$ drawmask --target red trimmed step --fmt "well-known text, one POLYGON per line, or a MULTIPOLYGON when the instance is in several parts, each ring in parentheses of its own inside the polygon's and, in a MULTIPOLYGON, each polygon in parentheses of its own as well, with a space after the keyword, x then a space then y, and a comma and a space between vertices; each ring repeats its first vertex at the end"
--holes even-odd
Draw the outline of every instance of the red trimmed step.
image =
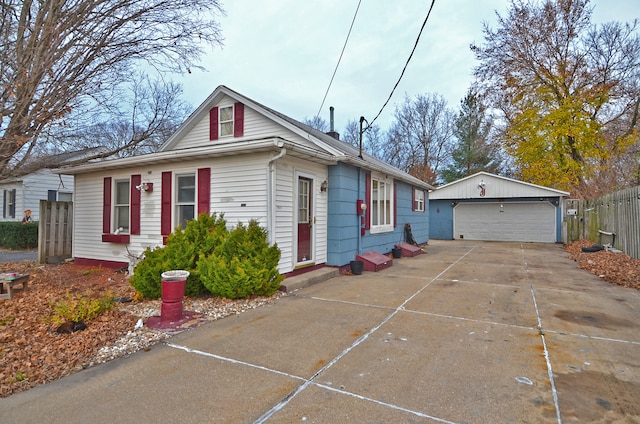
POLYGON ((376 272, 389 267, 393 265, 393 260, 387 256, 373 251, 369 251, 371 252, 366 252, 361 255, 356 255, 356 260, 362 260, 364 263, 364 271, 372 271, 376 272))
POLYGON ((402 255, 405 257, 411 257, 416 256, 423 253, 423 250, 419 247, 406 243, 400 243, 395 245, 396 248, 401 248, 402 250, 402 255))

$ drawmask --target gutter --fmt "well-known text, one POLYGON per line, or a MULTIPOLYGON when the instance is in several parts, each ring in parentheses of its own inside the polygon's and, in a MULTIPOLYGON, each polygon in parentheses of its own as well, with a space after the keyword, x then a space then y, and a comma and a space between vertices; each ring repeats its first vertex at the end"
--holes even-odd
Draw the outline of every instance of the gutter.
POLYGON ((276 145, 281 148, 280 152, 269 160, 268 165, 267 194, 267 233, 268 243, 273 246, 276 238, 274 232, 276 225, 276 202, 273 195, 276 193, 275 164, 276 161, 284 157, 287 153, 287 149, 283 147, 285 142, 279 141, 276 145))

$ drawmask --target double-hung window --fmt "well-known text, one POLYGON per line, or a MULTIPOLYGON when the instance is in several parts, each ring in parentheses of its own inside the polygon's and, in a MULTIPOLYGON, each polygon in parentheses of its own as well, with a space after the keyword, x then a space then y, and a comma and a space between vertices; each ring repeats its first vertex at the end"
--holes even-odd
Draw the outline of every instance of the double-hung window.
POLYGON ((220 107, 219 110, 220 117, 219 115, 220 135, 221 137, 230 136, 234 136, 234 114, 232 105, 227 107, 220 107))
POLYGON ((425 211, 425 192, 416 188, 414 188, 414 208, 413 206, 414 211, 423 212, 425 211))
POLYGON ((393 224, 394 220, 393 213, 394 209, 393 200, 393 181, 389 179, 380 177, 372 174, 371 181, 371 233, 375 233, 393 231, 393 224))
POLYGON ((196 203, 196 181, 195 174, 176 175, 176 193, 175 197, 176 201, 176 216, 177 224, 185 228, 188 221, 195 218, 196 203))
POLYGON ((8 190, 4 190, 3 209, 3 218, 15 218, 16 204, 16 189, 12 189, 8 190))
POLYGON ((115 230, 119 233, 129 233, 130 227, 130 184, 129 180, 116 180, 115 185, 114 212, 115 224, 115 230))

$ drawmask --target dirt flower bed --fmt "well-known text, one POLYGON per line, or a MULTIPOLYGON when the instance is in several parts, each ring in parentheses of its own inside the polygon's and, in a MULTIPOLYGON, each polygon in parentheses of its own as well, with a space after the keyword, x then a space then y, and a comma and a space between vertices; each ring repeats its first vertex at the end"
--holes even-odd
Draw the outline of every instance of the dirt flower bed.
POLYGON ((640 260, 634 259, 623 253, 614 253, 610 251, 582 252, 582 247, 591 247, 594 243, 588 240, 580 240, 565 247, 569 256, 577 262, 581 268, 585 269, 598 276, 604 280, 610 283, 632 288, 640 289, 640 260))
MULTIPOLYGON (((125 272, 96 267, 86 267, 70 264, 37 266, 34 262, 0 263, 0 273, 15 272, 30 275, 27 291, 16 290, 11 300, 0 300, 0 397, 5 397, 60 378, 82 369, 140 350, 147 350, 160 341, 169 337, 172 333, 139 326, 139 320, 160 314, 161 300, 114 302, 112 308, 86 323, 86 329, 68 334, 57 333, 58 325, 51 322, 56 302, 68 300, 70 295, 94 298, 111 297, 121 301, 135 298, 135 292, 129 284, 125 272)), ((233 301, 226 299, 208 297, 184 299, 184 309, 202 315, 195 325, 274 302, 283 294, 279 292, 271 297, 257 297, 233 301)))

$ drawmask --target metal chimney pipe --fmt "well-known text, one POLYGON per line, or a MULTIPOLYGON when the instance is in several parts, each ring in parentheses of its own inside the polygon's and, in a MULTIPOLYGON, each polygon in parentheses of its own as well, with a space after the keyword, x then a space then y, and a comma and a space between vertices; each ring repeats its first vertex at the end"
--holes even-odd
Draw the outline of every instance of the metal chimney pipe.
POLYGON ((334 132, 334 107, 332 106, 330 106, 330 132, 334 132))

